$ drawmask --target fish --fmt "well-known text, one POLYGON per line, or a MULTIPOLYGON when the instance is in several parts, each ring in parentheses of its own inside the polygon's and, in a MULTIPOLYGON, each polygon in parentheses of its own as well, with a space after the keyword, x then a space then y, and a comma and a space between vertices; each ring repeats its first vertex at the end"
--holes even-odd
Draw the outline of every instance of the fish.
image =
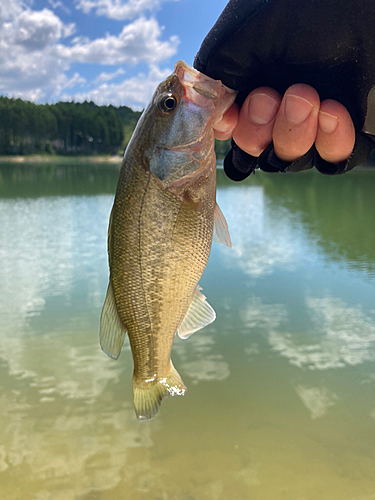
POLYGON ((173 73, 160 83, 139 121, 125 152, 109 222, 108 239, 109 283, 100 319, 100 342, 102 350, 113 359, 118 359, 127 332, 131 348, 134 365, 133 378, 133 397, 136 416, 141 421, 150 420, 157 413, 162 400, 168 396, 185 395, 186 387, 171 360, 171 351, 176 332, 182 340, 214 321, 216 314, 202 293, 198 283, 207 264, 213 239, 231 247, 227 223, 216 201, 216 164, 213 125, 220 120, 236 97, 236 92, 197 71, 181 60, 175 64, 173 73))

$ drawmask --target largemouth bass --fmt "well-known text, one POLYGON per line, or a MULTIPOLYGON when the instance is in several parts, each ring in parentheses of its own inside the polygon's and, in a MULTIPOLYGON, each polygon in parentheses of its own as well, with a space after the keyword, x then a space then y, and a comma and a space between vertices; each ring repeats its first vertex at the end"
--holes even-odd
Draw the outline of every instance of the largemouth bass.
POLYGON ((176 395, 184 395, 186 388, 170 359, 172 345, 176 332, 183 339, 215 320, 215 313, 200 291, 198 282, 207 264, 213 239, 230 246, 230 239, 226 222, 216 202, 216 160, 214 150, 213 124, 220 120, 224 112, 234 101, 236 93, 193 69, 180 60, 175 66, 175 72, 159 85, 138 123, 124 156, 108 230, 108 250, 110 274, 108 289, 101 316, 100 339, 102 350, 113 358, 118 359, 127 331, 134 361, 133 390, 135 412, 139 420, 149 420, 156 414, 163 398, 176 395))

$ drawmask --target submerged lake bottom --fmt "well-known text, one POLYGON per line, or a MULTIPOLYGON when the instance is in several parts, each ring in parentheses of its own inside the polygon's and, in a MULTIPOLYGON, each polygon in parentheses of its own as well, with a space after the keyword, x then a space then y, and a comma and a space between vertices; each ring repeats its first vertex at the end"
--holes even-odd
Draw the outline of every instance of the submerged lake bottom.
POLYGON ((236 185, 219 170, 217 200, 228 222, 233 248, 213 244, 210 260, 199 285, 217 314, 217 320, 185 341, 175 338, 171 359, 188 388, 186 396, 166 399, 153 421, 140 423, 136 420, 132 398, 132 358, 127 338, 118 361, 111 360, 100 349, 98 337, 99 319, 108 281, 106 242, 108 220, 119 171, 114 165, 0 165, 0 498, 7 500, 249 500, 375 500, 375 170, 359 169, 333 179, 311 171, 298 174, 278 175, 259 173, 236 185))

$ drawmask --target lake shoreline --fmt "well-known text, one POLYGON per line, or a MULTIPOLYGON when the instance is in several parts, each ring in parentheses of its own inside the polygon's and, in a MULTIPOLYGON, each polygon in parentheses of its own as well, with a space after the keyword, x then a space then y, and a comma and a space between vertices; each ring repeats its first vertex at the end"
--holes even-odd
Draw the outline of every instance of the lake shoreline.
POLYGON ((47 155, 27 155, 23 156, 19 155, 13 156, 0 156, 0 163, 52 163, 50 162, 59 163, 67 163, 72 161, 82 163, 116 163, 120 164, 122 161, 122 156, 115 155, 81 156, 69 156, 47 155))
MULTIPOLYGON (((123 156, 113 155, 92 155, 84 156, 76 155, 78 156, 42 155, 13 155, 9 156, 0 156, 0 164, 5 164, 9 163, 14 164, 48 164, 52 163, 57 164, 68 164, 74 162, 83 164, 90 163, 118 165, 121 165, 123 156)), ((374 158, 370 157, 364 164, 355 167, 355 170, 363 170, 374 169, 375 165, 374 158)), ((218 167, 222 169, 223 158, 217 158, 218 167)))

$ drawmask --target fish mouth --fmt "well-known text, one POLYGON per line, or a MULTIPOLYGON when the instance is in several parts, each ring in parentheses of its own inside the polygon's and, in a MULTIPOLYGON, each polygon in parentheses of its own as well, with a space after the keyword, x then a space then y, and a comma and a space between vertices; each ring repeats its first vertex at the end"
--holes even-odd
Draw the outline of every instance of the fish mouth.
POLYGON ((204 97, 208 99, 215 99, 219 97, 219 93, 217 87, 221 87, 221 81, 212 79, 201 73, 193 68, 189 66, 183 61, 179 60, 175 65, 174 72, 177 76, 180 82, 185 88, 189 88, 193 89, 198 93, 204 97))
POLYGON ((174 73, 178 78, 184 88, 186 96, 190 101, 202 107, 206 107, 212 105, 212 101, 220 98, 225 94, 236 94, 236 91, 224 86, 220 80, 215 80, 201 73, 188 65, 184 61, 180 60, 175 63, 174 73))

